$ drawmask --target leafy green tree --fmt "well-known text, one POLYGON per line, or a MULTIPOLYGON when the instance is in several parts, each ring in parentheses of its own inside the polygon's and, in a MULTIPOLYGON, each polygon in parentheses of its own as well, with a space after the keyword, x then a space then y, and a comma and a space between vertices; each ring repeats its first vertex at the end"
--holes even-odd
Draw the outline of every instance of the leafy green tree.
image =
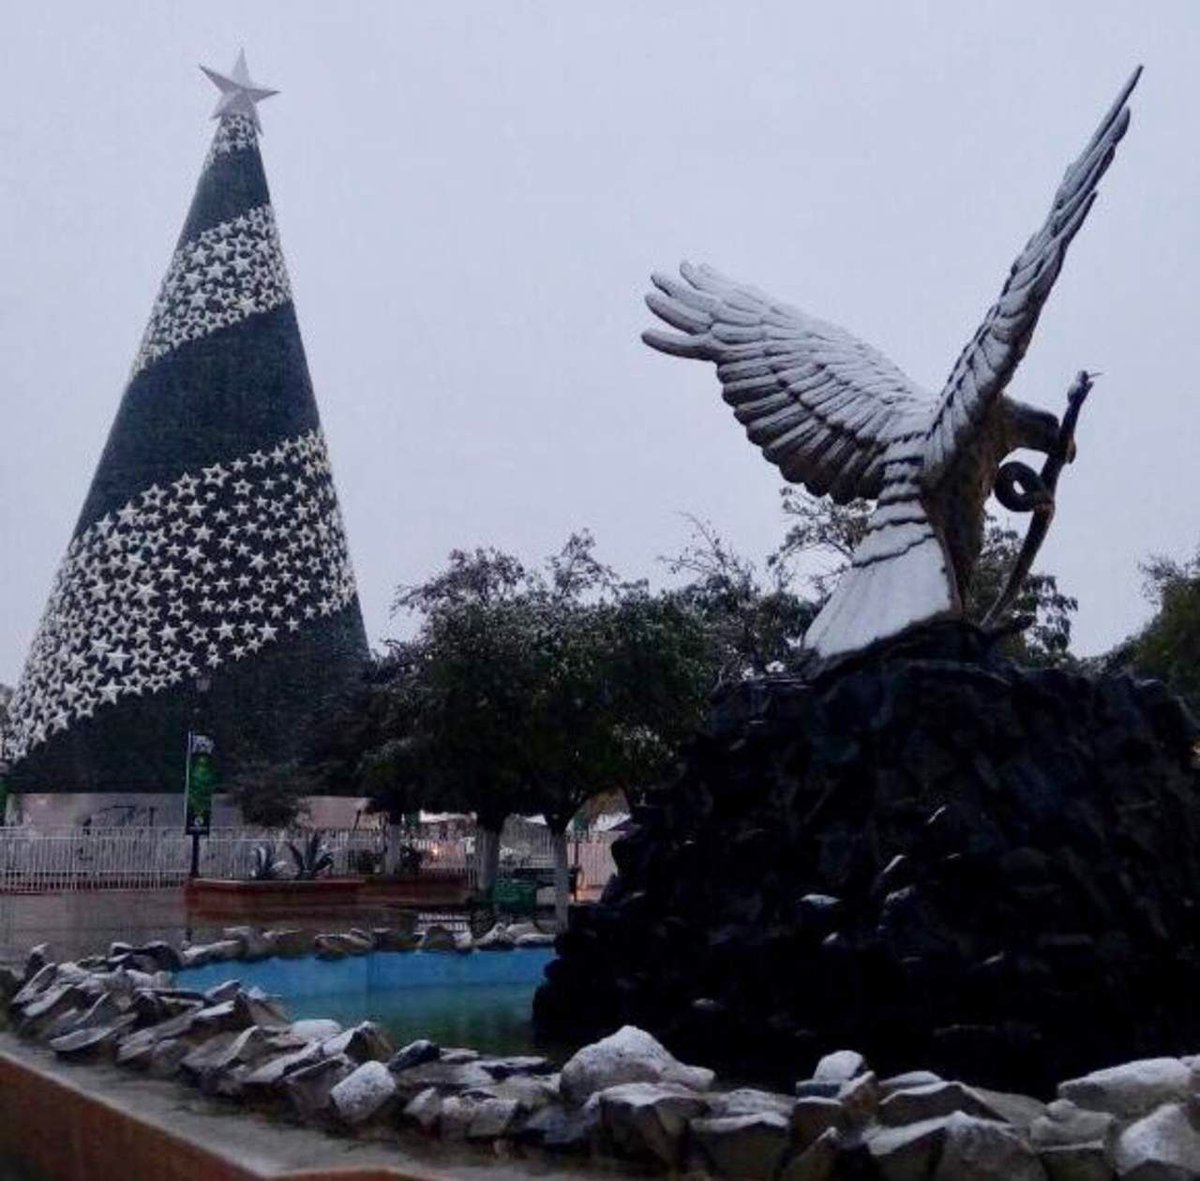
POLYGON ((707 522, 689 518, 693 530, 689 544, 679 555, 664 560, 672 573, 690 575, 690 580, 678 593, 701 617, 707 631, 712 684, 716 686, 789 666, 808 625, 816 613, 817 605, 793 592, 790 564, 773 555, 764 574, 749 560, 735 553, 707 522))
POLYGON ((1200 553, 1199 549, 1194 557, 1181 563, 1162 556, 1155 556, 1142 566, 1147 597, 1157 606, 1156 614, 1143 629, 1106 658, 1108 666, 1129 666, 1141 675, 1160 679, 1184 699, 1195 713, 1200 714, 1200 553))

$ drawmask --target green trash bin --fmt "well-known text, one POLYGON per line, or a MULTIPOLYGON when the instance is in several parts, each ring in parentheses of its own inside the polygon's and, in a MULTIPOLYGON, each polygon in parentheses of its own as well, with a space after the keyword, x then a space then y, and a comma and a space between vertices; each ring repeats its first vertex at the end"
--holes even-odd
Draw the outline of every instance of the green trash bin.
POLYGON ((510 878, 500 878, 494 885, 492 899, 496 913, 514 916, 533 916, 536 912, 537 884, 533 881, 510 878))

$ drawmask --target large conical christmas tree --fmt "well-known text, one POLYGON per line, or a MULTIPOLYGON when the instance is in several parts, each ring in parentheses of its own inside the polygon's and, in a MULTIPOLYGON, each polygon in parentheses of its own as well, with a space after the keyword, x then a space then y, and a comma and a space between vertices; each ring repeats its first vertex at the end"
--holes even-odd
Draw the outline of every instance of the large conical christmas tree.
POLYGON ((206 71, 221 90, 216 131, 179 241, 135 359, 132 374, 10 708, 16 735, 14 788, 29 791, 178 791, 187 731, 196 728, 215 739, 223 767, 294 756, 310 721, 350 689, 361 674, 367 646, 344 533, 258 146, 255 102, 273 93, 251 83, 241 55, 231 76, 206 71))

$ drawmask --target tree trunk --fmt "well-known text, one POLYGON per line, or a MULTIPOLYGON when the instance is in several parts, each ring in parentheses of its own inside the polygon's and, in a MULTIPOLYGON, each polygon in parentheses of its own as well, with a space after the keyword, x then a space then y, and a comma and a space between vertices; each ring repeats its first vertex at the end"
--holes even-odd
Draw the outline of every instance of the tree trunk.
POLYGON ((400 870, 400 856, 402 841, 403 827, 399 824, 389 823, 387 828, 384 873, 390 877, 396 876, 400 870))
POLYGON ((554 862, 555 921, 559 931, 565 930, 567 925, 570 874, 568 860, 568 842, 566 830, 552 831, 554 862))
POLYGON ((486 829, 481 825, 477 825, 475 837, 475 850, 477 874, 477 889, 481 892, 489 891, 494 886, 498 876, 500 844, 500 829, 486 829))

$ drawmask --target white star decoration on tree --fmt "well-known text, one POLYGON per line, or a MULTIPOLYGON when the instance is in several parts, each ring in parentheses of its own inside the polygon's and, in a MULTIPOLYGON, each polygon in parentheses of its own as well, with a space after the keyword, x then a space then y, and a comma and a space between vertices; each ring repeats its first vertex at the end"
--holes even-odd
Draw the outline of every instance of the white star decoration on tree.
POLYGON ((232 220, 211 227, 178 247, 164 279, 132 369, 131 377, 186 341, 194 340, 290 301, 291 291, 271 207, 266 205, 249 209, 232 220))
POLYGON ((102 706, 115 705, 120 698, 159 692, 254 652, 354 603, 356 591, 323 438, 315 429, 251 456, 252 479, 229 484, 222 477, 242 459, 201 469, 202 479, 186 472, 164 490, 155 484, 87 528, 71 542, 20 682, 10 704, 18 757, 102 706))
POLYGON ((224 74, 204 66, 199 67, 222 93, 212 118, 221 118, 232 115, 239 115, 248 118, 256 130, 261 131, 256 109, 257 103, 280 92, 262 87, 251 80, 247 68, 244 51, 240 51, 230 74, 224 74))

